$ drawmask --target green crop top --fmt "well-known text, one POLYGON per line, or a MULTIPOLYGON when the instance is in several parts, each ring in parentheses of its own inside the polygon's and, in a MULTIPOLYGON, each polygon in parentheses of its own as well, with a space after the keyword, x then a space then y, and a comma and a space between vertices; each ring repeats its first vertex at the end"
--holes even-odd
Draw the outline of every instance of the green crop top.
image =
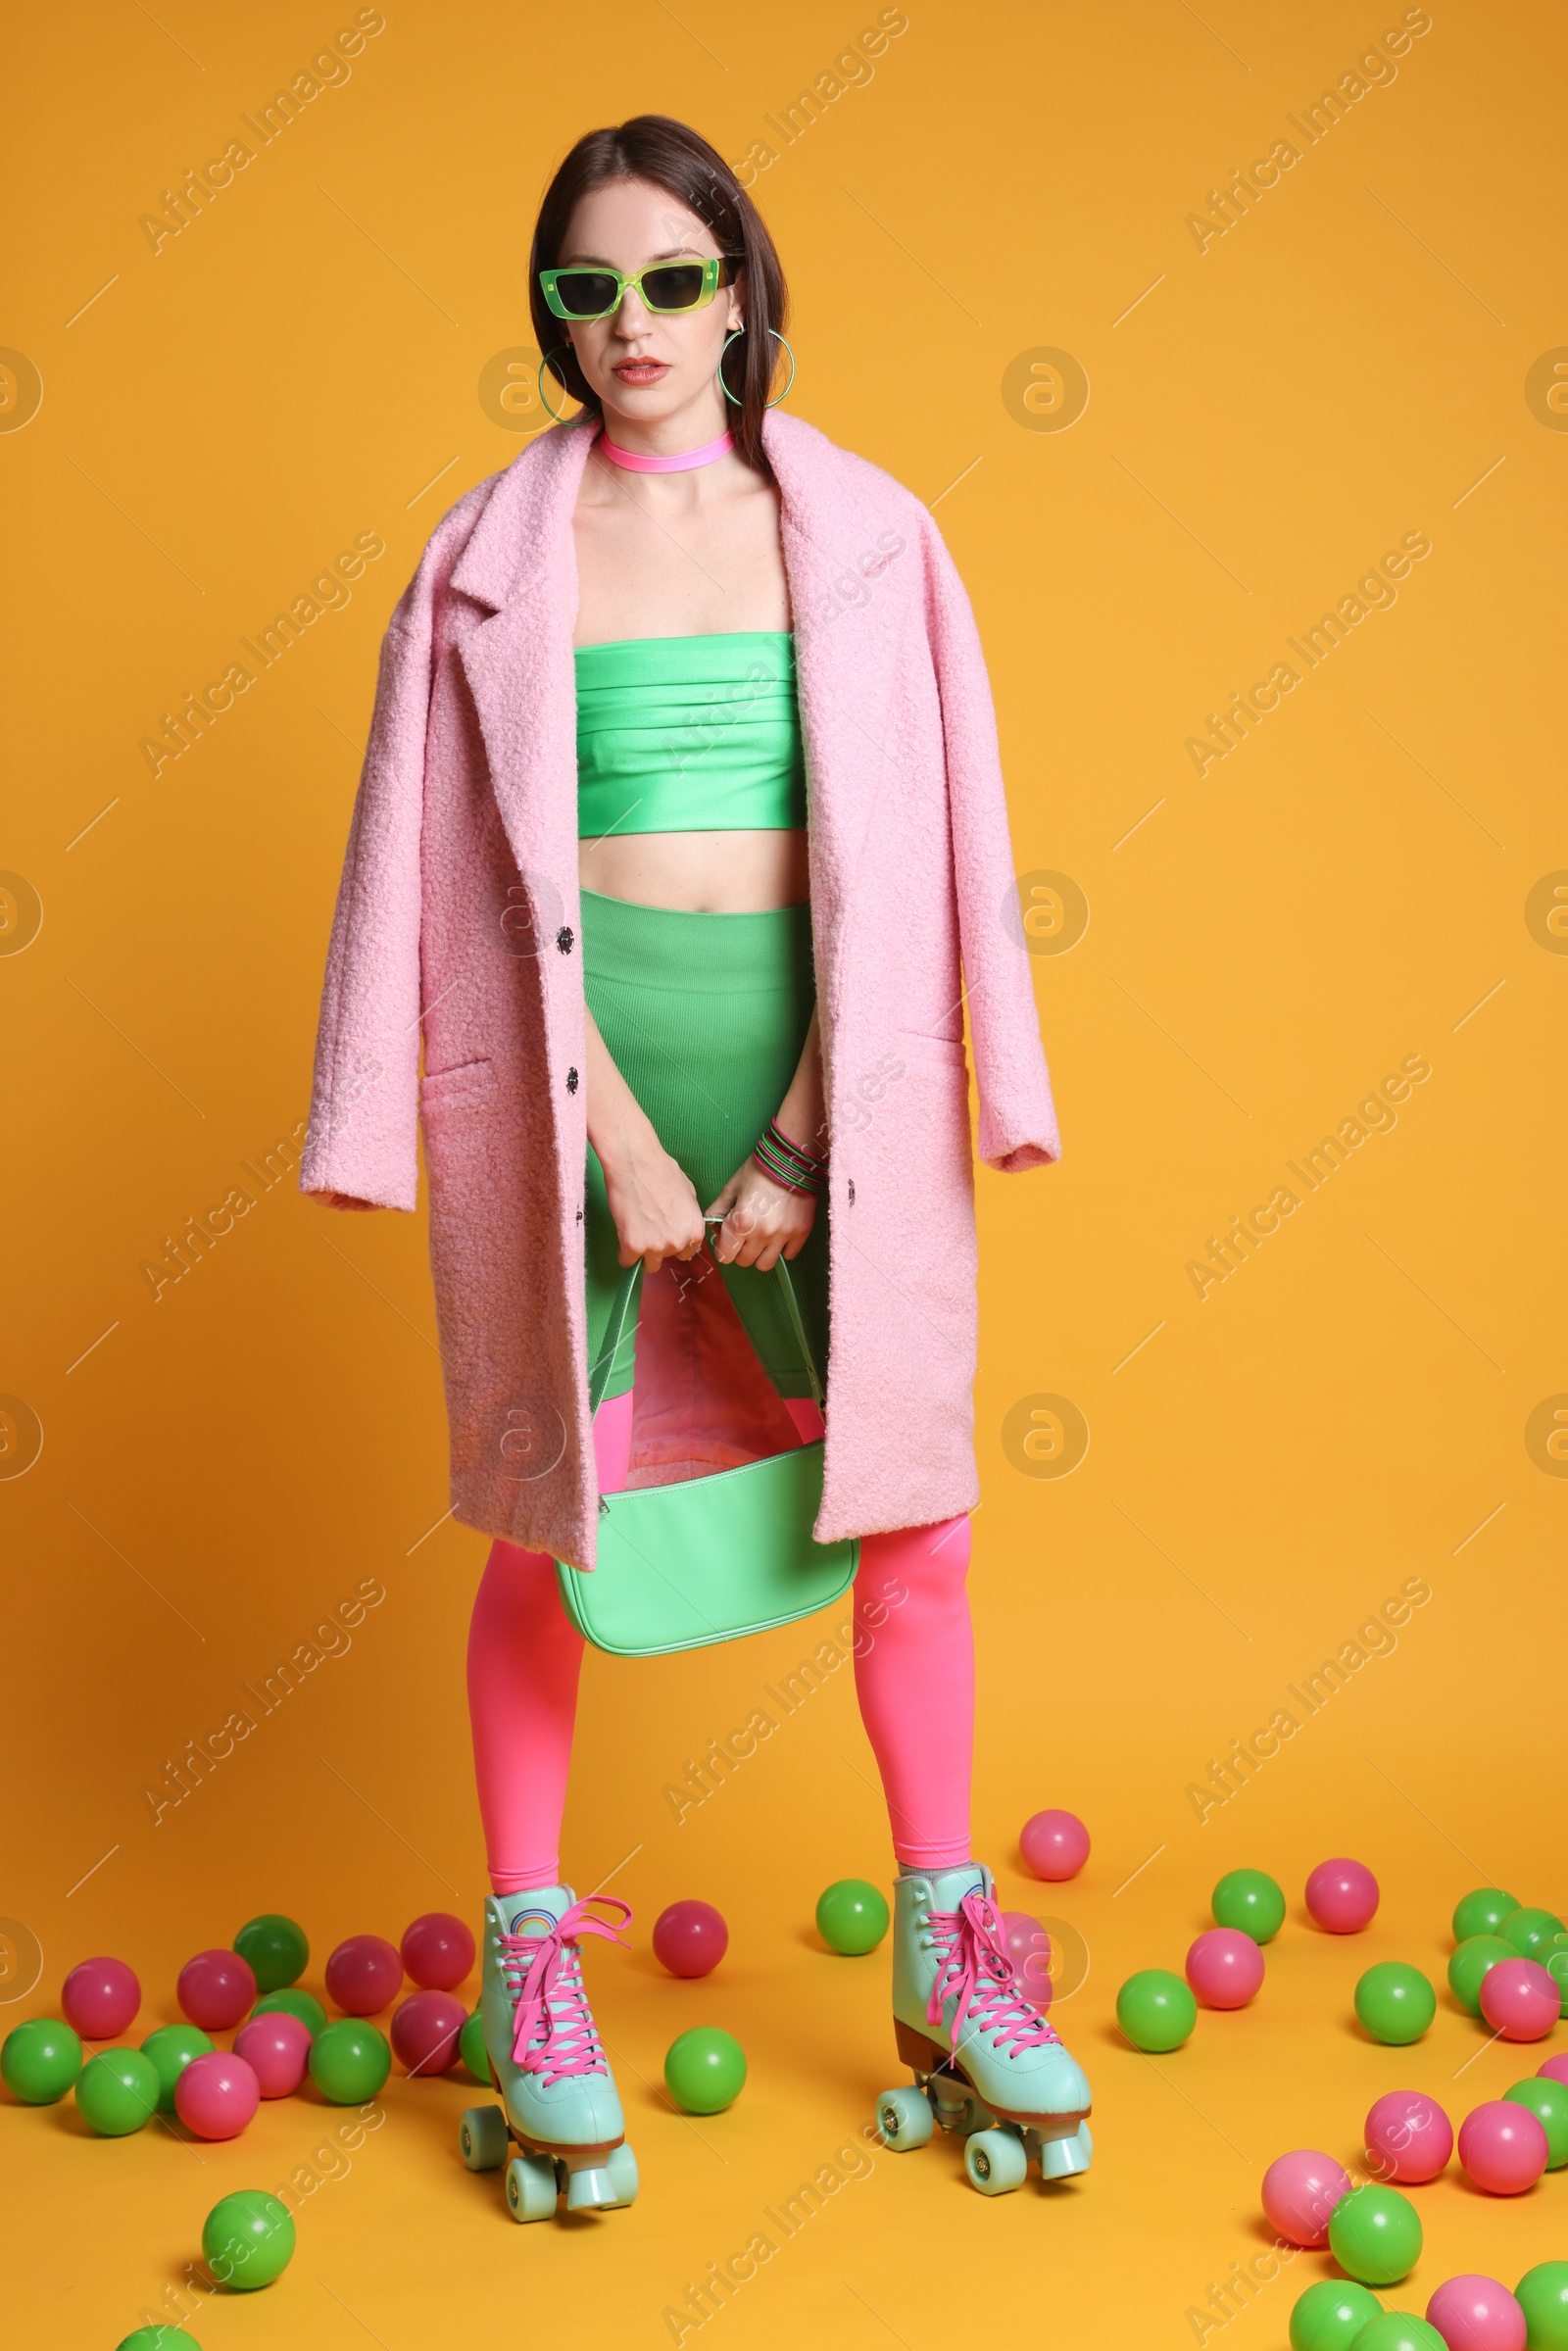
POLYGON ((797 829, 807 825, 806 770, 797 706, 793 637, 785 632, 736 632, 701 636, 637 639, 586 646, 575 650, 579 838, 597 840, 607 835, 715 829, 797 829))

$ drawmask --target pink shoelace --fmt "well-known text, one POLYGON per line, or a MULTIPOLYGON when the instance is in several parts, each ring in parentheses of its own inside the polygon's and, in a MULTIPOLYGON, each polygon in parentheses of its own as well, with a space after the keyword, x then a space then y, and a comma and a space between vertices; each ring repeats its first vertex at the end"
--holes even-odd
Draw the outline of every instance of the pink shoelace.
POLYGON ((578 1940, 587 1934, 624 1946, 625 1938, 617 1930, 630 1924, 632 1907, 616 1898, 597 1894, 570 1905, 546 1935, 501 1935, 502 1970, 516 2001, 513 2060, 524 2072, 542 2074, 548 2083, 560 2079, 609 2072, 582 1983, 578 1940), (593 1900, 622 1913, 618 1923, 598 1917, 588 1909, 593 1900))
POLYGON ((927 2022, 941 2026, 943 2001, 957 1993, 950 2038, 956 2050, 969 2023, 975 2032, 992 2036, 998 2048, 1009 2053, 1059 2042, 1059 2034, 1032 2003, 1022 1996, 1003 1938, 1001 1917, 993 1901, 977 1888, 963 1895, 957 1912, 930 1912, 928 1921, 939 1962, 927 2008, 927 2022))

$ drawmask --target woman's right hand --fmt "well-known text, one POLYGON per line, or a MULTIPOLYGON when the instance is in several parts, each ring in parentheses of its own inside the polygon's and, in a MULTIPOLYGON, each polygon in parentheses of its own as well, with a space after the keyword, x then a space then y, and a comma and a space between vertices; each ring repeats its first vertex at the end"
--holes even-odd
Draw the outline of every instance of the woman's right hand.
POLYGON ((647 1273, 657 1272, 667 1257, 689 1260, 703 1245, 706 1229, 696 1190, 682 1168, 662 1147, 650 1124, 642 1132, 634 1131, 621 1150, 608 1161, 601 1157, 610 1208, 619 1240, 618 1262, 627 1268, 641 1258, 647 1273))

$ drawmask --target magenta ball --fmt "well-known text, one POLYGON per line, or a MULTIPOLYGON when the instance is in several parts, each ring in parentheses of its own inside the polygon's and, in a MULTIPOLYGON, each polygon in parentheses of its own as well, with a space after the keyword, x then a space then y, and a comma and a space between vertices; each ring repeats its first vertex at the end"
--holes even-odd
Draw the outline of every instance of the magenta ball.
POLYGON ((249 1964, 235 1950, 215 1948, 200 1952, 187 1962, 177 1979, 176 1999, 186 2019, 210 2033, 230 2029, 249 2013, 258 1996, 256 1978, 249 1964))
POLYGON ((1036 1917, 1022 1912, 1003 1911, 1001 1915, 1003 1938, 1017 1981, 1035 2006, 1043 2011, 1050 2007, 1053 1989, 1051 1971, 1052 1945, 1048 1933, 1036 1917))
POLYGON ((1466 2275, 1447 2279, 1433 2293, 1426 2310, 1426 2318, 1451 2351, 1525 2351, 1528 2329, 1524 2311, 1512 2293, 1496 2280, 1478 2275, 1466 2275))
POLYGON ((1025 1866, 1034 1877, 1047 1882, 1059 1882, 1073 1878, 1083 1869, 1090 1853, 1090 1835, 1079 1817, 1062 1810, 1045 1810, 1029 1818, 1020 1834, 1019 1844, 1025 1866))
POLYGON ((1223 2010, 1241 2007, 1251 2000, 1263 1983, 1264 1965, 1262 1950, 1251 1936, 1240 1931, 1217 1928, 1202 1933, 1192 1944, 1184 1962, 1187 1980, 1194 1992, 1209 2007, 1223 2010))
POLYGON ((454 1990, 471 1973, 475 1955, 474 1937, 465 1923, 451 1914, 425 1913, 411 1923, 401 1940, 401 1957, 406 1974, 420 1988, 445 1992, 454 1990))
POLYGON ((228 2051, 215 2050, 196 2057, 178 2076, 173 2098, 179 2118, 196 2136, 209 2141, 236 2137, 254 2118, 262 2095, 257 2074, 244 2058, 228 2051))
POLYGON ((1265 2172, 1260 2194, 1265 2216, 1280 2236, 1300 2247, 1319 2248, 1327 2244, 1329 2221, 1335 2209, 1351 2185, 1348 2174, 1337 2161, 1320 2151, 1297 2150, 1277 2158, 1265 2172))
POLYGON ((64 2018, 83 2040, 114 2040, 125 2033, 140 2008, 141 1994, 138 1979, 126 1963, 109 1956, 84 1960, 69 1973, 63 1985, 62 2000, 64 2018))
POLYGON ((1561 2005, 1559 1985, 1545 1968, 1524 1957, 1495 1963, 1483 1977, 1479 1993, 1482 2015, 1506 2041, 1535 2041, 1546 2035, 1559 2016, 1561 2005))
POLYGON ((1554 2080, 1568 2087, 1568 2053, 1562 2053, 1547 2059, 1537 2070, 1537 2077, 1554 2080))
POLYGON ((312 2036, 306 2025, 294 2014, 276 2010, 249 2020, 234 2036, 233 2053, 250 2067, 256 2078, 261 2098, 270 2099, 290 2095, 300 2088, 307 2069, 312 2036))
POLYGON ((1458 2135, 1459 2162, 1472 2181, 1487 2192, 1505 2195, 1523 2192, 1539 2181, 1546 2167, 1548 2144, 1543 2125, 1530 2110, 1509 2100, 1493 2100, 1476 2107, 1462 2122, 1458 2135))
POLYGON ((712 1906, 698 1899, 684 1899, 668 1905, 658 1917, 651 1934, 654 1952, 661 1965, 676 1977, 694 1979, 708 1975, 723 1959, 728 1943, 728 1930, 722 1915, 712 1906))
POLYGON ((459 2038, 469 2013, 461 2001, 445 1990, 421 1989, 404 1998, 393 2014, 389 2033, 394 2054, 412 2076, 436 2077, 448 2071, 458 2061, 459 2038))
POLYGON ((1366 2147, 1374 2175, 1383 2181, 1397 2181, 1400 2186, 1424 2183, 1438 2177, 1448 2163, 1454 2144, 1452 2125, 1441 2106, 1423 2093, 1393 2091, 1379 2098, 1368 2112, 1365 2125, 1366 2147))
POLYGON ((403 1984, 403 1961, 397 1949, 384 1938, 372 1934, 350 1936, 336 1946, 326 1963, 325 1982, 329 1997, 346 2016, 369 2016, 379 2013, 395 1998, 403 1984))
POLYGON ((1317 1926, 1335 1934, 1352 1934, 1367 1928, 1377 1911, 1381 1891, 1371 1870, 1351 1858, 1324 1861, 1312 1871, 1305 1885, 1305 1902, 1309 1915, 1317 1926))

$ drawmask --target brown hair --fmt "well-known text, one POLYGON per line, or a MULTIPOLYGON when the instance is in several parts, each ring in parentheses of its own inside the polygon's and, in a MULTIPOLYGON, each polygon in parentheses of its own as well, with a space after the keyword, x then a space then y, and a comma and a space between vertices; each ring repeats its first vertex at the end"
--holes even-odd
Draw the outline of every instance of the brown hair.
POLYGON ((537 273, 556 265, 572 211, 581 197, 610 182, 634 178, 661 187, 695 213, 709 226, 721 252, 744 262, 745 337, 738 353, 732 345, 725 371, 730 393, 740 394, 741 406, 730 409, 730 426, 739 455, 766 478, 772 473, 762 449, 761 425, 780 352, 770 330, 785 328, 788 294, 778 255, 759 213, 726 163, 697 132, 668 116, 641 115, 617 126, 591 131, 575 142, 547 187, 535 227, 529 263, 530 315, 541 353, 550 354, 549 370, 571 396, 597 415, 603 406, 581 372, 562 326, 545 304, 537 273))

